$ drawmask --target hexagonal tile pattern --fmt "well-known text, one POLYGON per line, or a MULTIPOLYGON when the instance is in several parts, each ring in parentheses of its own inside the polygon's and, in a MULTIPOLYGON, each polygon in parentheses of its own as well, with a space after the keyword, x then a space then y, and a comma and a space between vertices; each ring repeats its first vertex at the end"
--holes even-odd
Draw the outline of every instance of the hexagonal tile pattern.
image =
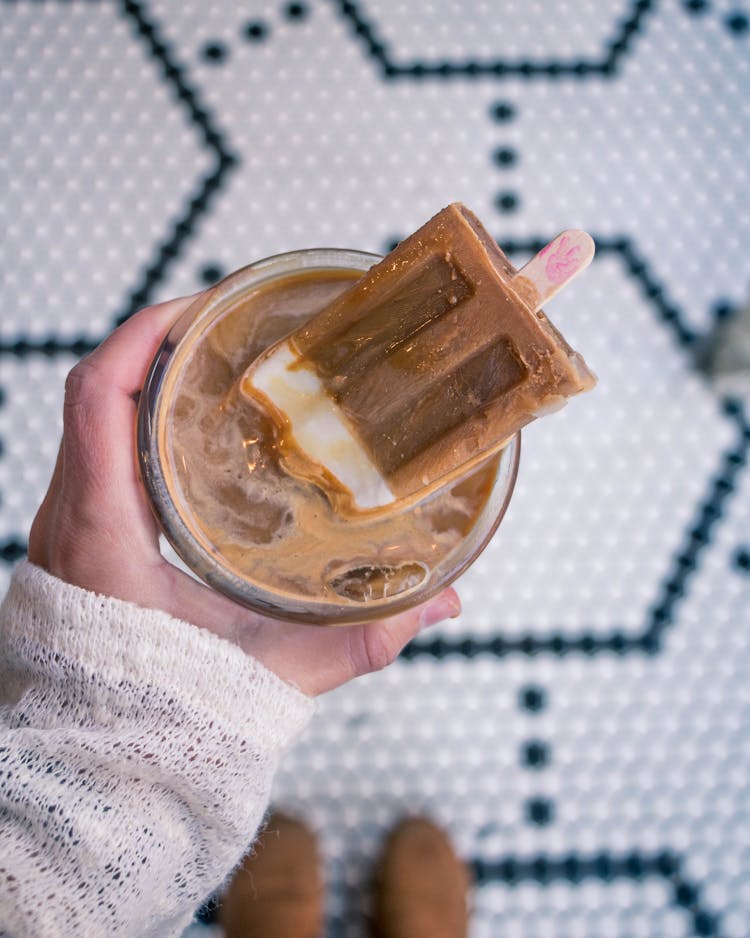
MULTIPOLYGON (((0 324, 0 581, 20 554, 55 459, 64 376, 76 359, 140 304, 198 289, 251 260, 293 248, 332 244, 382 252, 445 203, 459 198, 476 210, 519 265, 560 228, 579 225, 593 231, 600 251, 588 274, 551 304, 550 313, 600 375, 598 390, 524 433, 520 478, 510 511, 489 547, 462 580, 463 615, 421 636, 393 667, 328 695, 313 726, 281 765, 274 800, 308 818, 319 834, 329 885, 327 934, 339 938, 364 936, 372 865, 387 828, 405 813, 426 812, 446 828, 477 877, 471 936, 746 936, 750 931, 750 746, 750 400, 724 398, 701 372, 701 352, 719 322, 748 300, 750 216, 746 210, 750 15, 745 0, 507 2, 409 4, 395 0, 262 1, 243 8, 226 0, 105 3, 19 0, 0 4, 0 79, 3 89, 3 313, 0 324)), ((208 924, 195 924, 191 938, 218 934, 208 924)))

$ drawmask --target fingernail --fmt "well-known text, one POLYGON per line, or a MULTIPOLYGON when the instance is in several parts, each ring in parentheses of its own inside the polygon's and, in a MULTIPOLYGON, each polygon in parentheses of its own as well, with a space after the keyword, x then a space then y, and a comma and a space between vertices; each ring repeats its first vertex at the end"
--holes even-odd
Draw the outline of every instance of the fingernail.
POLYGON ((456 618, 461 612, 461 604, 457 593, 452 589, 448 589, 426 605, 420 616, 420 630, 427 628, 447 619, 456 618))

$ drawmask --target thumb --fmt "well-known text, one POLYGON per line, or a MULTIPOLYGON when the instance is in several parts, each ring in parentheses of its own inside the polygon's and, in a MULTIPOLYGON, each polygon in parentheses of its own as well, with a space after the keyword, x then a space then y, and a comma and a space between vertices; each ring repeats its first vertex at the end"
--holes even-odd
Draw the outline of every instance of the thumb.
POLYGON ((356 677, 382 669, 393 662, 406 644, 424 629, 446 619, 456 617, 461 609, 459 597, 453 589, 448 589, 427 603, 390 618, 358 625, 338 627, 321 627, 299 626, 304 632, 297 635, 293 648, 275 643, 266 647, 258 657, 275 672, 307 694, 314 696, 336 688, 356 677))
POLYGON ((447 589, 426 604, 391 618, 353 627, 347 631, 351 672, 345 680, 383 669, 394 661, 408 642, 424 629, 450 618, 456 618, 461 612, 460 600, 454 589, 447 589))

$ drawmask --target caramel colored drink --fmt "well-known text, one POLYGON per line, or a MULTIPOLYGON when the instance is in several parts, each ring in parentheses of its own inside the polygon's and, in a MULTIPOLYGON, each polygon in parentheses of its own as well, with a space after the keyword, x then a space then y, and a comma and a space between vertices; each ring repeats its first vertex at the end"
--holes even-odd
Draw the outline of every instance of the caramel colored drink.
POLYGON ((424 600, 446 586, 476 557, 495 529, 510 497, 517 464, 517 441, 449 487, 352 518, 337 513, 334 501, 319 486, 286 473, 282 462, 284 440, 266 414, 237 390, 243 372, 266 348, 306 322, 355 281, 377 258, 356 252, 312 251, 279 256, 240 271, 203 296, 171 333, 152 368, 139 415, 139 447, 144 478, 168 539, 196 575, 244 604, 277 617, 332 624, 362 621, 393 613, 424 600))

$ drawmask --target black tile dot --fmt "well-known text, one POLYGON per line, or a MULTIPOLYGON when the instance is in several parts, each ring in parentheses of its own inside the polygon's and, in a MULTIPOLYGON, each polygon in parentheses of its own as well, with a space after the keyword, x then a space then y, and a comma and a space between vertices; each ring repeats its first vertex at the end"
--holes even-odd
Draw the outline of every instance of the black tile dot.
POLYGON ((661 647, 661 640, 658 632, 654 631, 647 634, 642 637, 640 643, 642 650, 649 655, 654 655, 658 653, 661 647))
POLYGON ((0 407, 4 406, 6 402, 6 393, 4 388, 0 386, 0 407))
POLYGON ((499 209, 504 212, 511 212, 517 209, 519 202, 518 196, 514 193, 510 192, 499 193, 496 199, 496 204, 499 209))
POLYGON ((642 878, 646 870, 642 857, 637 853, 632 853, 625 858, 625 867, 627 875, 635 879, 639 879, 642 878))
POLYGON ((218 64, 222 62, 227 58, 228 54, 226 46, 218 41, 214 41, 206 44, 203 48, 202 53, 204 59, 213 64, 218 64))
POLYGON ((26 545, 14 540, 10 540, 0 545, 0 559, 7 562, 14 562, 26 554, 26 545))
POLYGON ((697 893, 695 887, 687 883, 679 883, 675 890, 675 900, 677 904, 683 907, 689 907, 695 905, 697 898, 697 893))
POLYGON ((607 853, 602 853, 593 858, 593 871, 596 876, 603 881, 611 881, 614 871, 614 865, 611 857, 607 853))
POLYGON ((541 883, 545 883, 549 882, 552 868, 549 858, 544 855, 540 855, 533 860, 530 864, 529 871, 531 877, 541 883))
POLYGON ((522 654, 532 656, 537 652, 538 648, 534 636, 525 636, 519 640, 519 648, 522 654))
POLYGON ((590 633, 584 633, 579 639, 579 645, 581 652, 588 655, 593 654, 597 646, 597 641, 595 636, 590 633))
POLYGON ((515 107, 508 102, 498 102, 493 107, 491 112, 494 119, 499 122, 507 122, 513 119, 516 113, 515 107))
POLYGON ((708 10, 709 6, 708 0, 683 0, 683 6, 689 13, 696 14, 702 13, 708 10))
POLYGON ((736 35, 743 35, 747 33, 750 28, 750 18, 744 12, 738 11, 728 15, 725 21, 727 28, 736 35))
POLYGON ((617 654, 624 654, 628 646, 628 641, 626 636, 621 632, 617 631, 612 633, 609 640, 610 648, 617 654))
POLYGON ((205 925, 218 924, 219 920, 219 914, 220 902, 218 897, 212 897, 199 908, 195 914, 198 921, 205 925))
POLYGON ((396 249, 402 239, 399 237, 394 237, 385 242, 384 247, 384 251, 386 254, 396 249))
POLYGON ((540 826, 545 826, 551 823, 554 819, 554 804, 549 799, 543 798, 534 798, 527 801, 525 808, 525 815, 528 822, 540 826))
POLYGON ((521 750, 521 760, 523 765, 530 769, 539 770, 547 766, 550 761, 550 749, 547 743, 540 740, 529 740, 524 743, 521 750))
POLYGON ((290 20, 299 22, 307 18, 309 14, 309 9, 305 3, 288 3, 284 9, 284 15, 290 20))
POLYGON ((707 938, 716 934, 717 928, 717 923, 715 917, 704 911, 700 910, 693 915, 693 922, 695 933, 699 936, 707 938))
POLYGON ((212 285, 218 281, 221 280, 224 275, 223 269, 217 263, 208 263, 199 270, 199 277, 201 281, 207 285, 212 285))
POLYGON ((541 712, 547 705, 547 696, 546 692, 542 687, 535 685, 528 685, 519 691, 519 707, 530 712, 535 713, 541 712))
POLYGON ((261 21, 252 21, 247 23, 244 29, 245 38, 250 41, 257 42, 265 40, 268 35, 268 27, 261 21))
POLYGON ((741 548, 734 554, 734 565, 740 570, 747 573, 750 573, 750 549, 746 548, 741 548))
POLYGON ((5 454, 5 444, 4 440, 0 437, 0 458, 2 458, 5 454))
POLYGON ((735 313, 735 309, 732 304, 727 301, 722 300, 719 301, 713 306, 712 311, 714 318, 717 322, 722 322, 731 319, 735 313))
POLYGON ((675 857, 669 853, 663 853, 657 856, 655 865, 659 873, 664 877, 671 877, 675 875, 678 869, 678 863, 675 857))
POLYGON ((501 147, 496 150, 493 155, 494 161, 497 165, 503 168, 507 168, 515 165, 517 161, 517 154, 513 149, 506 147, 501 147))

